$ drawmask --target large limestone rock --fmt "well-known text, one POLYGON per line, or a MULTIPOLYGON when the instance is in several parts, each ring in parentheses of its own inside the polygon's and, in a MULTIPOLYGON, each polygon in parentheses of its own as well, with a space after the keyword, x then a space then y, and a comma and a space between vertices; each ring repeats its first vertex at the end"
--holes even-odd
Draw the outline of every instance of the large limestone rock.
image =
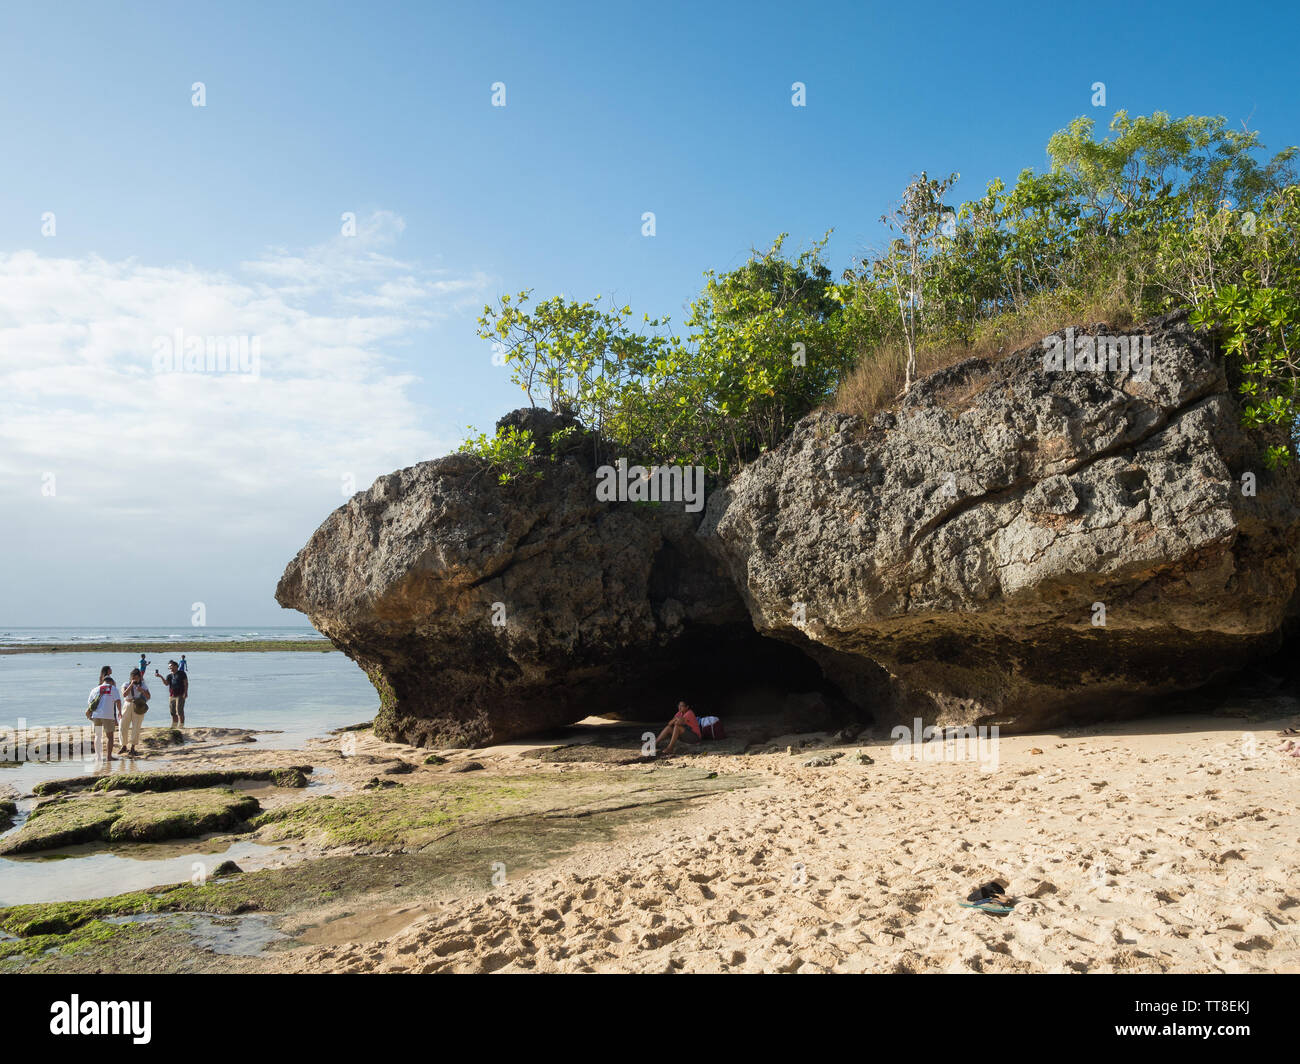
MULTIPOLYGON (((563 454, 545 455, 536 472, 501 486, 482 458, 460 453, 391 473, 332 513, 286 570, 275 595, 282 605, 306 612, 315 626, 364 668, 382 696, 375 731, 384 738, 426 745, 475 745, 527 734, 596 714, 667 720, 680 698, 708 701, 741 679, 778 683, 808 663, 783 645, 761 650, 740 595, 694 532, 703 513, 686 513, 681 504, 599 503, 590 438, 579 435, 563 454)), ((570 423, 542 409, 512 413, 501 422, 530 427, 546 452, 552 432, 570 423)))
MULTIPOLYGON (((331 514, 283 574, 276 599, 300 611, 365 669, 381 694, 380 736, 424 744, 473 745, 529 734, 593 714, 663 720, 681 696, 724 715, 817 704, 819 720, 843 717, 844 697, 883 722, 922 715, 928 723, 989 723, 1027 730, 1154 709, 1159 702, 1235 674, 1276 650, 1297 612, 1300 500, 1295 471, 1270 473, 1261 466, 1262 440, 1246 437, 1221 361, 1179 318, 1151 323, 1152 372, 1051 370, 1040 347, 995 363, 971 359, 919 382, 895 410, 869 419, 822 413, 805 418, 787 441, 712 494, 702 519, 679 506, 598 502, 591 438, 580 434, 529 474, 502 486, 481 458, 458 454, 389 474, 331 514)), ((543 447, 565 419, 537 410, 517 412, 502 421, 532 428, 543 447)))
POLYGON ((1048 371, 1039 347, 994 364, 972 359, 922 380, 894 411, 872 419, 823 413, 805 418, 785 444, 751 465, 711 499, 701 533, 727 565, 744 595, 756 630, 803 647, 850 692, 861 692, 861 669, 880 662, 896 680, 896 703, 874 706, 879 715, 1032 728, 1150 708, 1157 697, 1194 688, 1242 667, 1277 648, 1284 621, 1295 612, 1298 533, 1296 475, 1264 471, 1259 441, 1245 437, 1223 368, 1206 341, 1174 317, 1151 324, 1152 373, 1048 371), (1243 474, 1256 477, 1256 495, 1243 493, 1243 474))

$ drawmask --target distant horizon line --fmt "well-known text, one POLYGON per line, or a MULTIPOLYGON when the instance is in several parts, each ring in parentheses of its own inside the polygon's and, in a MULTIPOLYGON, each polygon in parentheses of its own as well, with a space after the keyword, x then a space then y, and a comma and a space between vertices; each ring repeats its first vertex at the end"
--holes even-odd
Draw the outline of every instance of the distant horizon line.
POLYGON ((204 631, 215 631, 252 628, 265 629, 315 629, 308 621, 301 624, 291 625, 278 624, 274 625, 253 623, 229 625, 210 625, 196 628, 188 625, 148 624, 117 625, 97 624, 0 624, 0 631, 11 629, 21 630, 68 629, 127 630, 141 628, 175 628, 200 633, 204 631))

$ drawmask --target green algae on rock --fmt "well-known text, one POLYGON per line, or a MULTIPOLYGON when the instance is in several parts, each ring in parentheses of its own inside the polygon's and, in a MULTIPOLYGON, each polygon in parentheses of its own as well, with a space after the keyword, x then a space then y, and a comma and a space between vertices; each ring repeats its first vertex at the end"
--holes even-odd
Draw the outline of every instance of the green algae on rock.
POLYGON ((275 768, 195 771, 187 772, 125 773, 106 776, 85 776, 41 782, 33 786, 33 792, 40 797, 79 790, 104 791, 161 792, 192 788, 202 788, 242 781, 267 781, 277 786, 299 788, 307 786, 306 776, 314 770, 309 764, 275 768))
MULTIPOLYGON (((456 792, 481 792, 447 809, 432 828, 412 824, 420 791, 437 789, 415 785, 363 796, 378 822, 384 803, 407 801, 397 833, 418 842, 421 830, 437 836, 411 853, 331 854, 281 867, 228 875, 221 867, 203 883, 159 886, 106 898, 0 907, 0 933, 21 936, 21 941, 0 943, 4 970, 77 972, 230 970, 228 958, 213 958, 165 922, 121 922, 116 918, 142 915, 198 913, 232 916, 253 912, 292 916, 287 931, 337 913, 337 906, 384 906, 475 890, 492 891, 494 863, 508 860, 512 875, 544 866, 594 842, 609 842, 649 820, 672 816, 685 800, 756 783, 752 776, 738 774, 707 781, 707 774, 684 766, 585 773, 559 769, 536 773, 506 785, 521 792, 514 797, 489 794, 491 780, 455 781, 456 792)), ((342 807, 340 799, 323 798, 299 804, 318 808, 310 815, 285 824, 303 833, 330 836, 312 825, 329 806, 342 807)), ((341 814, 325 827, 341 831, 345 819, 341 814)), ((355 833, 364 840, 370 826, 362 822, 355 833)))
POLYGON ((0 961, 23 956, 34 958, 42 956, 52 950, 68 953, 74 953, 103 943, 120 933, 133 931, 129 925, 116 924, 98 920, 90 920, 79 925, 76 929, 51 933, 35 933, 10 941, 0 941, 0 961))
POLYGON ((200 885, 187 883, 161 886, 102 898, 58 902, 32 903, 0 908, 0 931, 24 938, 43 935, 65 935, 93 921, 109 917, 167 912, 202 912, 230 915, 251 911, 287 909, 298 903, 336 894, 338 885, 358 876, 367 889, 391 879, 393 873, 377 862, 381 859, 348 857, 322 860, 304 865, 244 874, 218 883, 213 878, 200 885))
POLYGON ((149 748, 155 748, 172 745, 182 745, 185 741, 185 734, 180 728, 158 728, 149 730, 142 736, 141 744, 149 748))
POLYGON ((307 774, 312 773, 312 766, 292 766, 270 770, 269 781, 276 786, 290 788, 305 788, 308 784, 307 774))
POLYGON ((206 788, 161 793, 147 792, 133 795, 91 794, 80 796, 61 796, 37 806, 19 831, 0 842, 0 854, 26 853, 95 841, 118 842, 144 842, 197 836, 212 832, 244 829, 246 822, 261 810, 257 799, 222 788, 206 788))
POLYGON ((711 780, 699 769, 656 767, 642 770, 547 773, 397 786, 339 797, 325 796, 263 813, 252 824, 267 840, 311 839, 329 846, 358 846, 374 852, 416 851, 461 827, 479 826, 524 817, 586 816, 592 813, 694 798, 748 784, 746 777, 731 775, 711 780))

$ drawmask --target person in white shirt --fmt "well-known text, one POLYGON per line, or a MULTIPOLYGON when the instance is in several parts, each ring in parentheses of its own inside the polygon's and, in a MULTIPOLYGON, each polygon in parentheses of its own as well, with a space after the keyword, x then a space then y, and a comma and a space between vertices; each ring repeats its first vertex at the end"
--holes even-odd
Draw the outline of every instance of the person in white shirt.
POLYGON ((128 684, 120 692, 124 704, 122 712, 122 736, 119 754, 129 753, 131 757, 138 757, 136 746, 139 740, 144 716, 147 711, 150 692, 141 670, 137 668, 132 670, 128 684))
POLYGON ((103 666, 100 672, 100 681, 88 694, 87 703, 98 693, 98 701, 90 718, 95 727, 95 745, 97 757, 101 757, 110 763, 113 759, 113 743, 121 708, 121 702, 119 690, 111 675, 111 666, 103 666))

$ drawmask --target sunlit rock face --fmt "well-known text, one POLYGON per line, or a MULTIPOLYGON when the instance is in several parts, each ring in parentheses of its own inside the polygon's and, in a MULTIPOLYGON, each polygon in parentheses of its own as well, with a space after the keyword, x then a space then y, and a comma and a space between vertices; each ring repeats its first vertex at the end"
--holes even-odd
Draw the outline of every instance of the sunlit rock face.
POLYGON ((743 593, 756 631, 803 645, 850 694, 855 662, 880 663, 895 680, 891 705, 875 708, 897 717, 1031 729, 1149 709, 1159 697, 1192 689, 1240 670, 1278 647, 1285 622, 1295 614, 1300 509, 1295 472, 1268 473, 1261 462, 1262 443, 1241 431, 1237 403, 1209 342, 1173 315, 1145 327, 1150 364, 1067 370, 1051 364, 1066 336, 998 362, 971 359, 923 379, 892 411, 869 420, 824 412, 805 418, 782 446, 753 463, 711 498, 701 532, 743 593))
POLYGON ((530 734, 594 715, 666 720, 680 697, 741 712, 773 692, 780 705, 817 705, 876 719, 1034 729, 1150 711, 1177 695, 1245 670, 1278 648, 1297 613, 1300 501, 1295 470, 1268 472, 1260 461, 1265 441, 1245 434, 1221 358, 1179 317, 1154 321, 1121 347, 1143 358, 1091 367, 1083 334, 1065 333, 998 362, 971 359, 922 379, 892 410, 869 419, 821 412, 803 419, 786 442, 709 492, 703 512, 682 502, 611 501, 602 491, 594 438, 580 429, 550 442, 571 420, 544 410, 515 411, 501 422, 533 430, 540 460, 505 485, 480 456, 457 454, 391 473, 330 515, 286 570, 276 593, 367 670, 382 699, 375 730, 384 738, 428 745, 477 745, 530 734), (1063 346, 1084 352, 1073 368, 1060 363, 1063 346))
POLYGON ((681 698, 709 703, 737 685, 767 682, 791 691, 817 688, 821 673, 796 651, 758 636, 727 573, 695 534, 702 512, 689 512, 683 503, 600 502, 589 436, 576 435, 557 456, 548 454, 550 433, 571 423, 542 409, 512 413, 502 422, 531 428, 543 454, 537 470, 503 485, 481 457, 459 453, 385 475, 330 515, 287 568, 276 592, 281 605, 306 612, 314 626, 365 669, 382 697, 375 730, 383 738, 425 745, 483 745, 599 715, 667 720, 681 698))

